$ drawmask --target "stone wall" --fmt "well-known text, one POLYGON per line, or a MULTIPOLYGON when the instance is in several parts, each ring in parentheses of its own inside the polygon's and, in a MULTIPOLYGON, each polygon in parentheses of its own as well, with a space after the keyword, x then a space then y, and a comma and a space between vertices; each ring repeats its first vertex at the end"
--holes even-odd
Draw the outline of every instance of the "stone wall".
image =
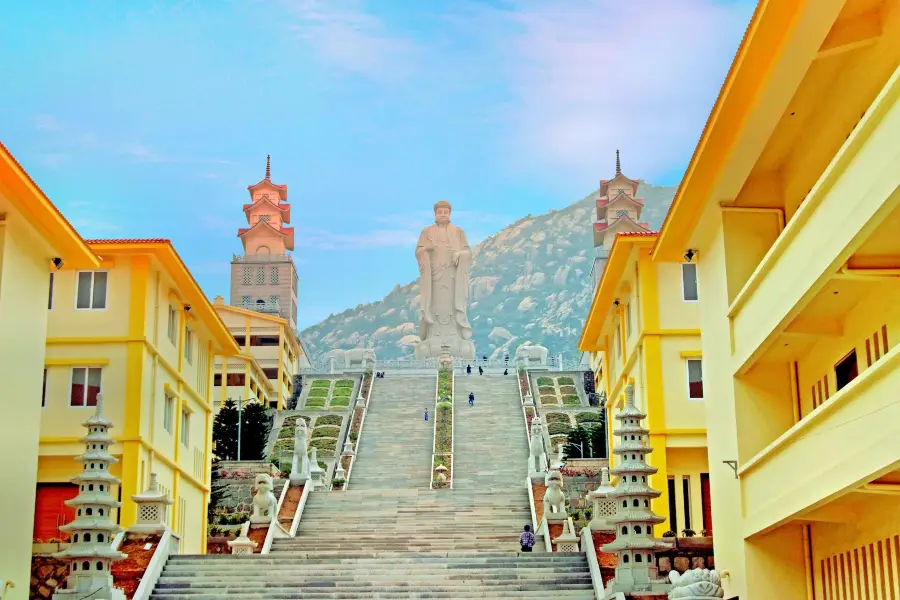
POLYGON ((53 593, 57 587, 62 585, 68 575, 67 561, 43 555, 32 556, 29 600, 47 600, 52 597, 53 593))

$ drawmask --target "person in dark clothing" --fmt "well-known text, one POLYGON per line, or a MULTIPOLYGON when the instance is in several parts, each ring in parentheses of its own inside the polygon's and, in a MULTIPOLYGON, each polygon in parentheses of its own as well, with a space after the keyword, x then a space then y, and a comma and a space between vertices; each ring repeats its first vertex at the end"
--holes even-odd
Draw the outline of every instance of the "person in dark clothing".
POLYGON ((532 552, 532 549, 535 543, 535 538, 531 530, 531 526, 526 524, 523 532, 520 536, 520 544, 522 552, 532 552))
POLYGON ((473 392, 470 392, 468 396, 469 405, 472 406, 474 406, 475 397, 473 392))
POLYGON ((472 369, 471 364, 468 364, 466 370, 467 375, 471 375, 472 369))
POLYGON ((508 375, 508 369, 505 369, 503 375, 508 375))
POLYGON ((480 366, 479 365, 478 372, 479 370, 479 375, 483 375, 483 368, 480 366))
POLYGON ((428 410, 427 406, 424 410, 424 419, 427 423, 428 419, 428 410))

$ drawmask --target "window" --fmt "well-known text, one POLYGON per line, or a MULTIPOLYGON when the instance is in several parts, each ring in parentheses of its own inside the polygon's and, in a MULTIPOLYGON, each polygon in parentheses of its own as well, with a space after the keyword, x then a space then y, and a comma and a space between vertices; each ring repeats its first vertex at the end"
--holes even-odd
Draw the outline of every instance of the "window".
POLYGON ((627 210, 617 210, 616 213, 616 217, 619 218, 625 217, 629 214, 627 210))
POLYGON ((854 349, 839 361, 835 366, 835 373, 837 390, 840 390, 858 376, 858 367, 856 350, 854 349))
POLYGON ((233 336, 237 345, 242 346, 242 347, 246 345, 246 336, 242 335, 235 335, 233 336))
POLYGON ((188 363, 191 364, 193 355, 193 332, 189 328, 185 328, 184 352, 184 356, 188 363))
POLYGON ((701 501, 703 525, 703 529, 705 529, 708 536, 712 529, 710 485, 709 473, 700 473, 701 491, 701 501))
POLYGON ((258 220, 258 221, 265 222, 270 222, 271 215, 265 214, 263 215, 259 215, 258 220))
POLYGON ((699 297, 697 275, 697 265, 694 263, 682 263, 682 293, 684 301, 698 301, 699 297))
POLYGON ((242 280, 243 285, 250 285, 252 282, 252 267, 243 267, 242 280))
POLYGON ((277 305, 279 302, 279 296, 277 295, 270 295, 269 298, 269 304, 272 305, 277 305))
POLYGON ((246 377, 244 373, 228 373, 226 379, 226 383, 228 387, 241 387, 245 386, 246 381, 246 377))
POLYGON ((48 310, 52 310, 53 306, 54 285, 55 281, 55 273, 50 273, 49 289, 48 306, 48 310))
POLYGON ((252 300, 250 296, 242 296, 241 302, 243 307, 248 308, 252 305, 252 300))
POLYGON ((42 399, 42 406, 43 408, 46 404, 47 380, 47 375, 48 371, 46 368, 43 371, 43 376, 42 399))
POLYGON ((684 507, 684 521, 685 529, 692 529, 691 510, 690 476, 684 476, 682 479, 683 503, 684 507))
POLYGON ((187 410, 183 410, 181 416, 181 444, 188 448, 189 442, 190 413, 187 410))
POLYGON ((87 310, 106 309, 106 301, 108 273, 104 271, 78 272, 76 296, 76 309, 87 310))
POLYGON ((667 478, 668 496, 668 501, 669 517, 670 521, 669 526, 671 531, 678 532, 677 506, 676 499, 676 491, 675 478, 671 476, 667 478))
POLYGON ((266 377, 271 380, 278 380, 278 368, 262 368, 263 371, 266 377))
POLYGON ((260 285, 265 284, 265 268, 263 267, 257 267, 256 283, 260 285))
POLYGON ((274 285, 279 283, 279 267, 272 267, 270 271, 270 283, 274 285))
POLYGON ((687 366, 688 390, 690 399, 703 399, 702 359, 690 359, 686 360, 687 366))
POLYGON ((167 393, 164 398, 164 411, 163 420, 164 429, 171 434, 174 421, 175 399, 167 393))
POLYGON ((168 325, 167 334, 168 338, 173 345, 177 343, 177 316, 176 309, 170 304, 168 308, 168 325))
POLYGON ((214 374, 213 379, 214 377, 214 387, 220 387, 222 384, 222 374, 220 373, 216 373, 218 374, 214 374))
POLYGON ((75 407, 97 406, 97 395, 101 391, 102 377, 102 368, 93 368, 77 367, 72 369, 72 374, 70 396, 70 406, 75 407))
POLYGON ((250 336, 250 346, 280 346, 280 341, 279 336, 275 335, 275 336, 258 335, 256 336, 250 336))

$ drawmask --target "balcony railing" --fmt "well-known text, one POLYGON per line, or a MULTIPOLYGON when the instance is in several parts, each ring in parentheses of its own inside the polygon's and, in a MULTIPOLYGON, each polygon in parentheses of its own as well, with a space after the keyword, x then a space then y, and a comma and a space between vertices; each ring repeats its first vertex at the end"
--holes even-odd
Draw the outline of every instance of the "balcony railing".
POLYGON ((246 263, 277 262, 284 262, 292 259, 292 256, 287 254, 233 254, 233 262, 246 263))

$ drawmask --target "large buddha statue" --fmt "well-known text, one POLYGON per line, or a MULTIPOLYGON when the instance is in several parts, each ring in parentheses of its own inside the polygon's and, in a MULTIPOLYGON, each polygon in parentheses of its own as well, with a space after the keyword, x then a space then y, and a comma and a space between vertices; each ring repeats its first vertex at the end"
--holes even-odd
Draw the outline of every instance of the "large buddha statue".
POLYGON ((472 330, 467 317, 467 310, 469 294, 469 273, 472 263, 472 253, 463 230, 450 223, 451 205, 444 200, 434 204, 435 224, 422 229, 415 253, 420 272, 419 285, 420 290, 419 329, 420 341, 416 348, 416 357, 421 360, 440 357, 442 345, 448 345, 452 357, 467 360, 475 360, 475 349, 472 340, 472 330))

